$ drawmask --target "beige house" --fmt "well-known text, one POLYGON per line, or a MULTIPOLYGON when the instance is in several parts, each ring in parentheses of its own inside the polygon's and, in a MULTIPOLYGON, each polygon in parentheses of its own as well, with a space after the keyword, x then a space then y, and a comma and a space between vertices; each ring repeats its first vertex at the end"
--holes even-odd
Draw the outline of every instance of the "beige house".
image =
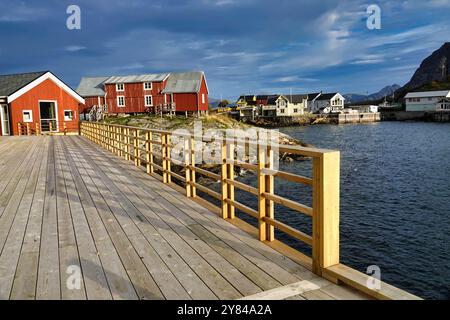
POLYGON ((307 100, 308 100, 306 95, 276 95, 268 97, 267 104, 261 106, 261 111, 260 113, 262 117, 294 117, 303 115, 305 111, 307 104, 307 100))
POLYGON ((339 93, 313 93, 308 95, 308 111, 312 113, 332 113, 343 112, 345 105, 345 98, 339 93))

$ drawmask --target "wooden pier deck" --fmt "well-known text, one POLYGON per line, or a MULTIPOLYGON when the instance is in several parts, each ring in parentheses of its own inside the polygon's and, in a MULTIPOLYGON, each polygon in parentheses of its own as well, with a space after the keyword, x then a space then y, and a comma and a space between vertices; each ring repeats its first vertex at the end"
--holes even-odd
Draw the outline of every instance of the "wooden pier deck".
POLYGON ((0 299, 287 299, 366 299, 366 296, 350 288, 336 285, 314 274, 306 268, 225 220, 124 160, 117 157, 81 136, 64 137, 34 136, 30 137, 0 137, 0 299), (79 285, 77 289, 77 270, 81 271, 79 285))

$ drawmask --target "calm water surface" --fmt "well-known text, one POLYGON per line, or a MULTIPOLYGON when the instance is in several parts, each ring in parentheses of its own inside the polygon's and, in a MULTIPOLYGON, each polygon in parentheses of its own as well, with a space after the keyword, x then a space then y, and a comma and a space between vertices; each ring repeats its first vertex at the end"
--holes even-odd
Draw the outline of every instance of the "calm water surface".
MULTIPOLYGON (((283 132, 318 147, 340 150, 342 154, 341 175, 341 261, 359 270, 364 272, 369 265, 378 265, 382 272, 382 280, 426 298, 450 299, 450 124, 383 122, 375 124, 333 126, 329 125, 279 129, 283 132)), ((283 169, 293 172, 304 172, 306 164, 295 163, 282 165, 283 169)), ((292 196, 297 191, 303 195, 303 190, 297 190, 291 185, 280 189, 279 193, 292 196)), ((297 224, 299 228, 309 227, 290 214, 284 219, 297 224)))

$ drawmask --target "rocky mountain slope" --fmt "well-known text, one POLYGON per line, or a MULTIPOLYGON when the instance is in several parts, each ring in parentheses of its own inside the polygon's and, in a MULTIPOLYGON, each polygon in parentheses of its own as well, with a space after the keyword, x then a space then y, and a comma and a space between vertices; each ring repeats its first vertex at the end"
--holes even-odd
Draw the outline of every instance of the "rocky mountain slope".
POLYGON ((434 81, 440 82, 442 81, 446 81, 450 74, 450 42, 446 42, 443 46, 434 52, 422 62, 420 66, 416 71, 412 78, 402 89, 405 90, 413 90, 422 86, 430 83, 434 81))

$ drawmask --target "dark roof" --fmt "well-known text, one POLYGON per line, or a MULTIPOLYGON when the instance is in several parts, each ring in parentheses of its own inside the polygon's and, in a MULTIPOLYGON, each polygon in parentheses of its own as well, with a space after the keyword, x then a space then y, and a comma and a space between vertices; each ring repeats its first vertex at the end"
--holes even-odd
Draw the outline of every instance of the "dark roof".
POLYGON ((257 96, 253 95, 247 95, 243 96, 245 95, 239 97, 238 101, 242 100, 246 102, 249 105, 255 105, 257 104, 257 100, 256 102, 255 98, 257 96))
POLYGON ((308 98, 308 101, 312 101, 321 93, 319 92, 317 93, 313 93, 307 94, 308 98))
POLYGON ((41 71, 43 72, 38 72, 18 74, 4 75, 0 75, 0 96, 9 96, 16 92, 35 80, 47 73, 47 71, 41 71))
POLYGON ((253 95, 243 95, 239 97, 239 100, 252 101, 254 100, 255 96, 253 95))
POLYGON ((323 94, 317 99, 320 100, 329 100, 333 98, 337 93, 337 92, 333 93, 329 93, 323 94))
POLYGON ((299 104, 297 103, 302 103, 304 99, 308 99, 308 95, 304 94, 284 94, 283 96, 288 99, 289 102, 292 103, 299 104))
POLYGON ((277 101, 280 96, 281 95, 271 95, 273 96, 269 96, 267 104, 270 105, 275 105, 276 103, 276 99, 277 101))

